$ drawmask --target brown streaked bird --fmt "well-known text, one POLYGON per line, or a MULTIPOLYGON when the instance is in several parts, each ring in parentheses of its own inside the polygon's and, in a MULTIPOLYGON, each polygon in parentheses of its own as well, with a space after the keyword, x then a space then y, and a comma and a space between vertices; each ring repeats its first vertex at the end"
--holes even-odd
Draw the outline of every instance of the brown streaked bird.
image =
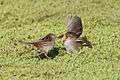
POLYGON ((49 51, 53 48, 54 48, 55 42, 55 38, 56 38, 55 34, 50 33, 48 34, 44 37, 39 39, 38 41, 32 42, 28 42, 20 41, 20 42, 28 45, 32 45, 35 49, 36 47, 37 52, 38 52, 40 57, 44 58, 44 57, 49 59, 48 54, 49 51))

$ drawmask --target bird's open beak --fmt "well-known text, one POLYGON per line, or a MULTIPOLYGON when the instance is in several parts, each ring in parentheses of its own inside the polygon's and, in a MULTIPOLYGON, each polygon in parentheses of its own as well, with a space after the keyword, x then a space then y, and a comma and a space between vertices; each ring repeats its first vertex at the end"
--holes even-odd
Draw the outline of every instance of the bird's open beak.
POLYGON ((57 37, 59 39, 63 38, 64 34, 62 34, 57 37))

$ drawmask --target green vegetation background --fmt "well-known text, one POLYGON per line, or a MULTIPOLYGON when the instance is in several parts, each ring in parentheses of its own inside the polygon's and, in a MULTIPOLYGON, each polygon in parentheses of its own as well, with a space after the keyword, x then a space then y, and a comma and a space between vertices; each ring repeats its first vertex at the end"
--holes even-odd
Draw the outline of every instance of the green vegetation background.
MULTIPOLYGON (((0 80, 120 80, 120 0, 0 0, 0 80), (75 15, 81 16, 83 23, 84 27, 84 31, 82 35, 83 36, 87 36, 87 37, 91 42, 95 44, 92 49, 85 47, 84 48, 80 50, 79 54, 68 55, 66 52, 61 49, 60 48, 59 53, 54 59, 48 60, 47 59, 39 60, 36 57, 36 52, 32 50, 28 47, 25 47, 24 45, 17 43, 18 40, 22 40, 29 41, 36 40, 50 32, 57 34, 55 35, 59 35, 64 32, 65 32, 66 28, 66 22, 67 18, 70 14, 75 15)), ((56 46, 58 47, 62 47, 62 43, 58 39, 56 42, 56 46)))

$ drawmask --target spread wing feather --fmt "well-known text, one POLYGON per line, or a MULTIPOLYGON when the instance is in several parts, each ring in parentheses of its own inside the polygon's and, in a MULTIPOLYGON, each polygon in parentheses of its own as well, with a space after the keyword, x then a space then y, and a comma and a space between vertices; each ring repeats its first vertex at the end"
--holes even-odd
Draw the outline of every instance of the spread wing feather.
POLYGON ((82 34, 83 30, 82 21, 80 17, 76 16, 70 16, 68 17, 67 28, 67 32, 71 32, 76 33, 76 34, 78 37, 82 34))

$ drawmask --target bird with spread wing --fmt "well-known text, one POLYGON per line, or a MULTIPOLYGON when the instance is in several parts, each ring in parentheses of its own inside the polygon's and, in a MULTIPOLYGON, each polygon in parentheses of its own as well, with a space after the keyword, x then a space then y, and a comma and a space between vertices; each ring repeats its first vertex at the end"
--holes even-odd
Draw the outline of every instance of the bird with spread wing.
POLYGON ((67 53, 77 53, 79 51, 79 47, 83 44, 84 44, 84 41, 80 40, 79 38, 83 31, 82 21, 80 17, 76 15, 74 16, 70 16, 68 17, 67 26, 67 32, 66 33, 59 36, 58 37, 58 38, 62 38, 63 44, 64 42, 64 46, 66 49, 67 53))

